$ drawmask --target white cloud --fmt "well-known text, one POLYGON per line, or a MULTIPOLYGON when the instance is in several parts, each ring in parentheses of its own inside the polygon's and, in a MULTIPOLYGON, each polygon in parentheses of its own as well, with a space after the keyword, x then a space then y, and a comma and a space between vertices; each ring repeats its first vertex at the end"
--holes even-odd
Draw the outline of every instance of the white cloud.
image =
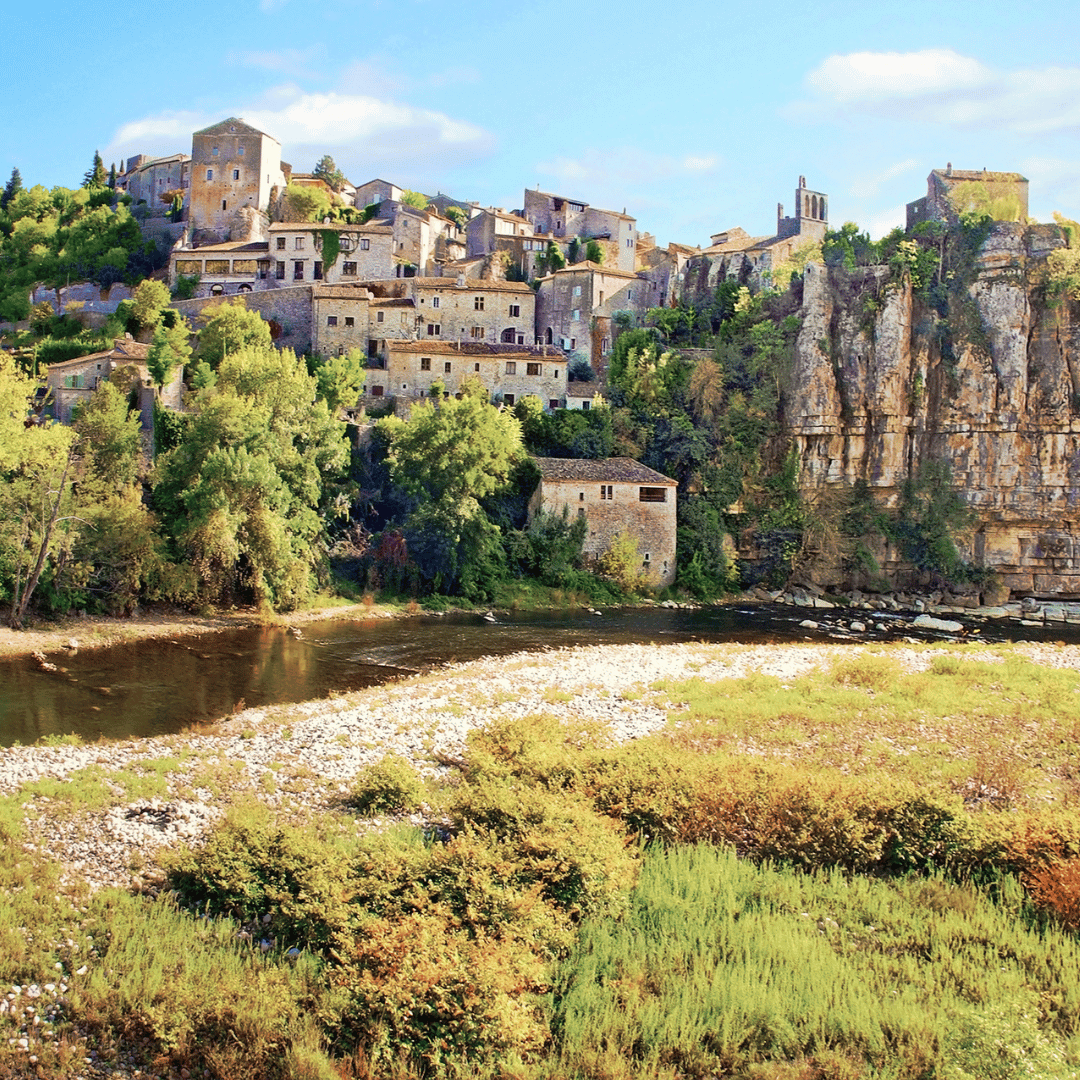
POLYGON ((917 159, 909 158, 894 164, 872 175, 864 175, 855 179, 850 188, 851 194, 859 198, 868 198, 877 194, 881 187, 889 181, 915 168, 919 164, 917 159))
POLYGON ((686 155, 682 159, 629 147, 610 150, 591 150, 578 159, 561 157, 536 164, 536 169, 564 183, 578 183, 626 189, 657 181, 712 171, 719 163, 718 157, 706 155, 686 155))
POLYGON ((866 229, 872 240, 879 240, 897 227, 906 227, 906 204, 901 204, 881 212, 871 218, 866 229))
POLYGON ((294 86, 284 84, 268 91, 261 101, 213 113, 186 111, 164 113, 128 122, 117 131, 104 154, 118 156, 133 152, 164 153, 190 147, 191 133, 234 114, 280 141, 284 157, 301 169, 325 152, 331 151, 346 172, 373 173, 390 164, 406 170, 422 165, 432 176, 444 165, 456 165, 482 157, 490 151, 493 140, 487 132, 470 122, 436 111, 364 94, 305 92, 294 86))
POLYGON ((830 56, 807 77, 808 85, 837 100, 880 98, 898 96, 905 97, 963 89, 983 85, 991 72, 979 62, 948 49, 929 49, 910 53, 886 52, 882 53, 864 52, 830 56))
POLYGON ((1080 131, 1080 67, 1056 67, 998 70, 949 49, 929 49, 910 53, 864 52, 830 56, 805 78, 814 98, 789 105, 787 112, 804 120, 813 117, 834 119, 857 112, 883 117, 963 128, 988 127, 1031 135, 1080 131))

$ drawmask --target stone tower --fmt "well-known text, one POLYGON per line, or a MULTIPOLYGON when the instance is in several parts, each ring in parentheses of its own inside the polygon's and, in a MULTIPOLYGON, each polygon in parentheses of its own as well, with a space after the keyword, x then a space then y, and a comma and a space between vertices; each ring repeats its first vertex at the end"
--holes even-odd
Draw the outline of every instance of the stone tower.
POLYGON ((823 240, 828 226, 827 207, 827 198, 825 194, 807 189, 805 176, 800 176, 798 186, 795 192, 795 217, 784 217, 782 205, 778 205, 777 236, 783 238, 799 235, 808 237, 811 243, 823 240))
POLYGON ((189 219, 194 243, 213 243, 229 239, 230 223, 239 209, 249 207, 259 210, 267 210, 274 189, 282 190, 285 183, 281 160, 280 143, 238 118, 230 118, 193 134, 191 161, 191 189, 189 219))

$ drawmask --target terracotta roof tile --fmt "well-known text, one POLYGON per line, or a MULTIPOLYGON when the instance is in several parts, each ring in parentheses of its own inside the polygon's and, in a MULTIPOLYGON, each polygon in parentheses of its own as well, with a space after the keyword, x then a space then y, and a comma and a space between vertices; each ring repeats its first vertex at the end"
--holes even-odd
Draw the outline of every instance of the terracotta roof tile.
POLYGON ((535 461, 544 480, 554 481, 607 482, 620 482, 659 486, 678 486, 676 481, 630 458, 622 457, 595 459, 580 459, 536 457, 535 461))

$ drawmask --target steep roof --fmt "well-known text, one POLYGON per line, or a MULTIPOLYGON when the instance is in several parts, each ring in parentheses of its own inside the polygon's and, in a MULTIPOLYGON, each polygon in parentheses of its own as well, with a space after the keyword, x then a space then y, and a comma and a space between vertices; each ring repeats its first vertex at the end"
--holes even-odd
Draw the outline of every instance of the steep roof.
POLYGON ((678 486, 676 481, 630 458, 618 457, 595 459, 579 459, 535 457, 535 461, 541 473, 542 479, 555 482, 619 482, 657 486, 678 486))
POLYGON ((108 359, 141 363, 146 362, 151 344, 125 339, 115 339, 113 348, 55 363, 49 365, 49 370, 59 370, 69 366, 73 366, 99 359, 108 359))

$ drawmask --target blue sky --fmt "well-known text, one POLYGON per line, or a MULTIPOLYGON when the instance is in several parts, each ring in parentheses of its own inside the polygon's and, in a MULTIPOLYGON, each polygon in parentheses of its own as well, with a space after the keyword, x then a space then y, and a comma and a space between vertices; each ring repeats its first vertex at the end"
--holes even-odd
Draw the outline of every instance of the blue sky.
POLYGON ((261 0, 118 8, 56 0, 48 6, 8 5, 0 38, 5 87, 0 99, 0 183, 18 166, 26 184, 77 186, 97 147, 108 164, 132 153, 190 152, 190 132, 229 115, 241 116, 281 141, 284 159, 305 172, 327 151, 356 184, 377 176, 433 195, 437 191, 509 209, 520 206, 527 185, 633 214, 660 242, 707 243, 710 233, 739 224, 753 234, 771 234, 778 200, 790 210, 798 175, 830 197, 830 224, 853 220, 876 236, 902 221, 904 203, 925 193, 925 176, 934 167, 1017 169, 1030 178, 1032 216, 1047 221, 1055 210, 1080 218, 1080 5, 1074 0, 1041 0, 1038 5, 910 0, 898 5, 854 0, 675 2, 531 0, 519 2, 400 0, 261 0))

